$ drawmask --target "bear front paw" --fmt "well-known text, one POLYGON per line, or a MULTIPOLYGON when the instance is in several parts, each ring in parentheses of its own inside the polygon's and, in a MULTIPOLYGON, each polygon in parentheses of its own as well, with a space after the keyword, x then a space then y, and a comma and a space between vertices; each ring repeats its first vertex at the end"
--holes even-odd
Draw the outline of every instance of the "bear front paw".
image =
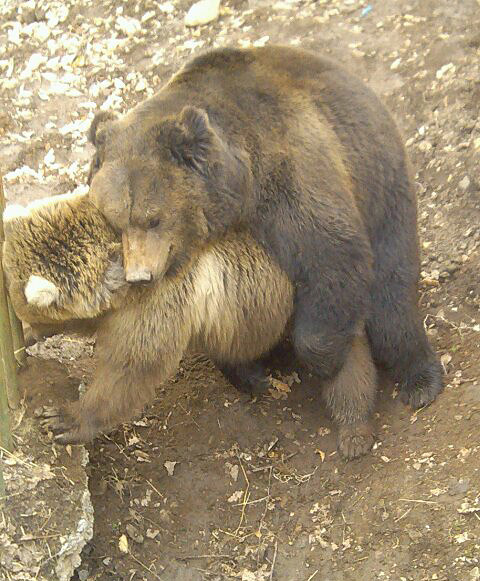
POLYGON ((74 412, 76 404, 70 406, 61 408, 45 406, 38 415, 41 421, 41 424, 44 429, 53 433, 55 442, 65 445, 68 444, 84 444, 89 442, 93 437, 92 431, 84 428, 76 419, 76 415, 74 412))
POLYGON ((417 373, 400 385, 399 394, 401 400, 404 404, 409 405, 415 410, 429 405, 434 402, 437 397, 443 390, 444 388, 441 366, 435 361, 426 366, 421 372, 417 373))

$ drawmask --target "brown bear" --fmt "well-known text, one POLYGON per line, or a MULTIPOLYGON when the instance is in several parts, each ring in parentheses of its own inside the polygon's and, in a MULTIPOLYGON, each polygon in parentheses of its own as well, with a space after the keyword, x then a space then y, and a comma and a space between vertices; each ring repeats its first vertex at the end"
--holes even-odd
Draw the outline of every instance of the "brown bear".
MULTIPOLYGON (((91 197, 112 226, 122 234, 127 281, 134 283, 168 278, 202 246, 238 229, 246 229, 287 274, 295 287, 293 343, 298 355, 320 379, 333 379, 344 363, 360 323, 364 321, 375 361, 390 371, 404 401, 416 408, 432 403, 443 387, 441 366, 428 341, 418 309, 419 254, 416 199, 409 163, 397 127, 382 103, 365 84, 332 61, 297 48, 272 46, 246 49, 221 48, 196 57, 170 79, 161 90, 119 119, 102 112, 92 123, 90 138, 97 149, 90 170, 91 197)), ((357 405, 352 391, 352 410, 357 405)), ((249 374, 244 367, 237 375, 249 374)))
MULTIPOLYGON (((87 442, 97 434, 127 420, 153 398, 155 386, 174 373, 187 350, 201 351, 211 357, 224 372, 255 361, 275 346, 286 333, 293 310, 293 288, 287 276, 246 233, 231 234, 195 253, 175 274, 144 288, 127 284, 119 260, 120 240, 86 195, 66 195, 46 199, 25 207, 7 208, 5 219, 4 268, 12 303, 18 315, 35 329, 57 331, 97 332, 96 352, 97 366, 93 382, 82 399, 62 409, 47 409, 46 425, 57 433, 57 440, 63 443, 87 442)), ((339 449, 343 456, 352 458, 368 450, 374 441, 369 421, 376 390, 376 374, 364 328, 359 326, 341 372, 325 386, 324 395, 330 410, 339 424, 339 449)))

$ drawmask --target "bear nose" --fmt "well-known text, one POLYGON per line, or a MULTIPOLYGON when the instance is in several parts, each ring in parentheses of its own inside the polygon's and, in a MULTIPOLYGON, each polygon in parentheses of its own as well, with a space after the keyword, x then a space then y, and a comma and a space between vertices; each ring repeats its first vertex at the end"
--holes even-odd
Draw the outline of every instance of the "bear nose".
POLYGON ((134 284, 144 283, 148 283, 152 281, 152 274, 150 271, 141 269, 143 270, 131 270, 126 272, 126 282, 134 284))

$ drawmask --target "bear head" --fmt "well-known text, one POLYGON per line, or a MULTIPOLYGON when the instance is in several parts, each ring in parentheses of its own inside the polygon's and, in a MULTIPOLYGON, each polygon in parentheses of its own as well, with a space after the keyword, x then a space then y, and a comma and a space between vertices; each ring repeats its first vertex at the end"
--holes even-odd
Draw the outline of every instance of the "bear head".
POLYGON ((13 307, 21 320, 32 325, 46 325, 78 319, 94 319, 112 307, 114 297, 126 286, 121 259, 121 246, 119 236, 91 202, 86 194, 69 194, 36 200, 27 206, 8 205, 3 216, 5 239, 3 246, 3 265, 7 286, 13 307))
POLYGON ((225 232, 242 213, 245 203, 245 191, 252 186, 246 153, 229 143, 219 126, 213 123, 206 111, 192 106, 185 106, 176 114, 159 114, 160 104, 150 106, 139 107, 120 120, 105 112, 97 114, 92 123, 89 138, 96 148, 89 175, 91 199, 115 230, 121 233, 126 280, 131 283, 140 282, 144 283, 175 273, 202 244, 225 232))

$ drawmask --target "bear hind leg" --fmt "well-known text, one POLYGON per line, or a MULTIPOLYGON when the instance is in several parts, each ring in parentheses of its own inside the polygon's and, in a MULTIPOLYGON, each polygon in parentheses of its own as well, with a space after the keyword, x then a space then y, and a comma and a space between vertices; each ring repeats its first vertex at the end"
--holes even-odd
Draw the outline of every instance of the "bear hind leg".
POLYGON ((363 331, 362 334, 354 336, 351 347, 342 368, 335 378, 327 381, 324 385, 323 396, 329 410, 338 427, 338 451, 345 459, 352 459, 367 453, 371 448, 374 442, 374 435, 371 423, 371 414, 374 408, 377 385, 377 372, 371 355, 370 348, 366 335, 363 331))
POLYGON ((217 363, 218 368, 235 389, 241 392, 253 395, 265 393, 271 385, 264 365, 261 360, 240 364, 217 363))

